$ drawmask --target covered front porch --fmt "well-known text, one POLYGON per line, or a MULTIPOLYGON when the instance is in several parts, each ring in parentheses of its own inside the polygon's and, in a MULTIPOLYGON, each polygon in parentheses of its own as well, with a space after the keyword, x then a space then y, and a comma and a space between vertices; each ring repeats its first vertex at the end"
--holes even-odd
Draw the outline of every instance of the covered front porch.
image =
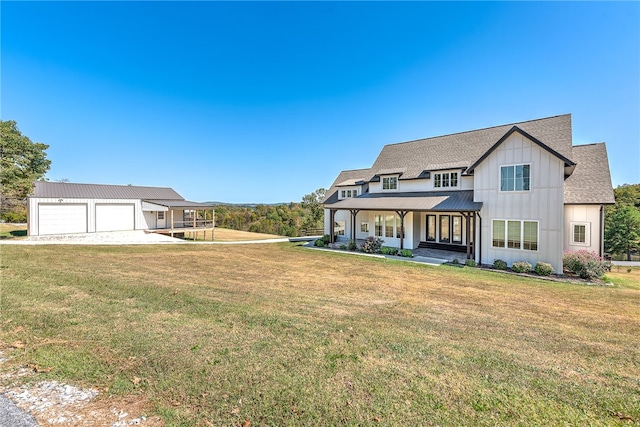
POLYGON ((438 257, 449 260, 477 259, 476 232, 479 228, 481 203, 473 202, 473 191, 452 191, 450 192, 435 192, 388 194, 380 193, 368 194, 343 200, 326 206, 329 218, 325 225, 332 242, 341 241, 359 241, 373 235, 382 238, 385 246, 413 249, 414 253, 425 252, 425 256, 438 257))
POLYGON ((172 237, 185 237, 189 234, 195 241, 201 234, 204 240, 210 239, 213 240, 215 231, 215 215, 214 206, 200 203, 181 200, 155 200, 151 201, 143 201, 143 212, 148 225, 148 232, 170 235, 172 237))

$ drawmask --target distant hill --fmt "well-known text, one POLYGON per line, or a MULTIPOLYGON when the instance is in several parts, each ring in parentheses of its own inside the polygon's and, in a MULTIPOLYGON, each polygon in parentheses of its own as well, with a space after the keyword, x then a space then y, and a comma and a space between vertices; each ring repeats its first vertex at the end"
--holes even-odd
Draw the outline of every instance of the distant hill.
POLYGON ((231 203, 216 201, 207 201, 202 203, 217 206, 232 206, 237 207, 254 208, 259 205, 268 206, 279 206, 288 205, 292 202, 270 203, 231 203))

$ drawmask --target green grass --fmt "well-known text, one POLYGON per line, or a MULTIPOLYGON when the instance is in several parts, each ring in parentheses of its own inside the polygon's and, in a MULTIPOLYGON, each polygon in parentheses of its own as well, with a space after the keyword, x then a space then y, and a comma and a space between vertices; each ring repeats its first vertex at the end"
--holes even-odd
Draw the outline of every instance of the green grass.
POLYGON ((168 425, 236 425, 248 420, 254 425, 628 425, 617 413, 640 420, 640 269, 610 272, 615 287, 587 286, 528 279, 469 268, 438 267, 303 249, 293 244, 228 246, 2 246, 1 339, 8 344, 21 339, 27 348, 13 351, 19 362, 54 368, 39 376, 98 387, 116 395, 144 394, 168 425))
POLYGON ((19 238, 27 236, 27 226, 24 224, 0 223, 0 240, 5 239, 12 239, 19 238))

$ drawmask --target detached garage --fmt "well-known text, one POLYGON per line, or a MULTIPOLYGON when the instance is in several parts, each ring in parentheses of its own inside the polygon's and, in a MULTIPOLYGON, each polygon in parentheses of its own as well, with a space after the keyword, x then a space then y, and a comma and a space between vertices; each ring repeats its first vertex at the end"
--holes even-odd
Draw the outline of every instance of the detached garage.
POLYGON ((28 234, 32 236, 77 233, 140 230, 168 230, 172 234, 186 228, 213 229, 213 206, 187 201, 171 188, 64 183, 50 182, 36 182, 33 193, 28 202, 28 234))

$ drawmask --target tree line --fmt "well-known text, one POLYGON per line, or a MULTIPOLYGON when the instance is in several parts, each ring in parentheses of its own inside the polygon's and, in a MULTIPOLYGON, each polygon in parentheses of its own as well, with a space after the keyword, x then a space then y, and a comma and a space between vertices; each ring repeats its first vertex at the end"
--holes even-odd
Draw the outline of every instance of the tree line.
POLYGON ((217 227, 294 237, 309 234, 321 234, 324 222, 324 213, 322 203, 326 190, 322 188, 304 196, 301 202, 293 202, 286 204, 271 205, 259 204, 254 206, 226 205, 220 205, 215 208, 215 222, 217 227))
POLYGON ((624 184, 614 189, 614 193, 616 204, 605 208, 605 251, 612 254, 624 255, 628 261, 631 261, 633 254, 640 252, 640 184, 624 184))

